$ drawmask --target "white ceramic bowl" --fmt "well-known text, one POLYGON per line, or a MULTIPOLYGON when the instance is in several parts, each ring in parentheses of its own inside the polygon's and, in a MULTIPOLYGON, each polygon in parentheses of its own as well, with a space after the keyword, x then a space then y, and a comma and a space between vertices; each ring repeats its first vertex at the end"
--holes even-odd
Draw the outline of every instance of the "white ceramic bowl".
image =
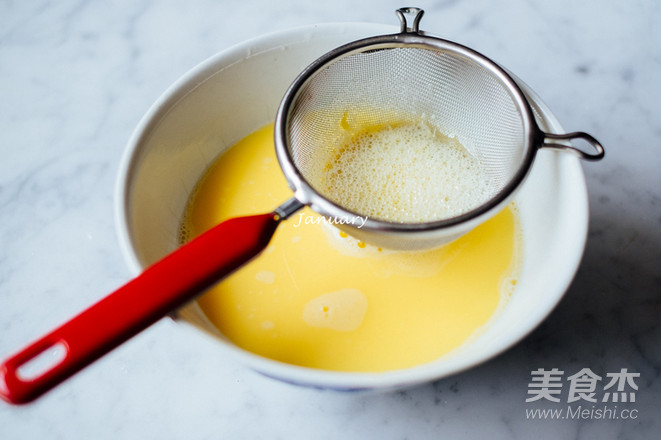
MULTIPOLYGON (((178 243, 179 223, 189 196, 198 180, 218 155, 248 134, 273 120, 282 95, 298 73, 322 53, 347 42, 372 35, 396 32, 396 28, 384 25, 348 23, 307 26, 263 36, 237 45, 210 58, 194 68, 165 91, 140 122, 127 147, 120 171, 117 192, 117 218, 119 237, 127 262, 135 273, 175 249, 178 243)), ((479 364, 510 347, 535 328, 551 311, 566 291, 580 262, 587 235, 588 206, 585 182, 579 160, 572 155, 554 151, 540 150, 531 173, 516 197, 524 239, 524 258, 519 281, 510 300, 478 336, 451 353, 433 362, 407 369, 381 373, 342 373, 299 367, 271 360, 236 347, 211 325, 194 302, 172 315, 192 337, 211 335, 218 343, 218 347, 257 372, 288 382, 316 387, 346 390, 389 389, 413 385, 447 376, 479 364)), ((557 120, 535 94, 522 84, 539 118, 540 127, 547 132, 563 132, 557 120)))

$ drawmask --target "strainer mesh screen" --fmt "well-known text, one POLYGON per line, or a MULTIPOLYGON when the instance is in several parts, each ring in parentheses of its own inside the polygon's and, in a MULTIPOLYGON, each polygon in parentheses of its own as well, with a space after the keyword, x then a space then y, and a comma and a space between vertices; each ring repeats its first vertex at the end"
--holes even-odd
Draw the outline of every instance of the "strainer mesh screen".
POLYGON ((524 126, 518 107, 507 88, 492 72, 459 53, 415 47, 400 47, 373 50, 350 55, 340 59, 321 69, 302 86, 290 108, 288 119, 288 147, 294 163, 308 183, 324 197, 333 197, 323 193, 323 185, 318 181, 319 171, 325 164, 324 158, 333 151, 346 135, 342 128, 342 120, 350 117, 354 125, 376 126, 397 123, 403 121, 424 120, 446 135, 454 137, 474 156, 478 159, 493 182, 493 196, 505 186, 519 168, 524 157, 525 139, 524 126))

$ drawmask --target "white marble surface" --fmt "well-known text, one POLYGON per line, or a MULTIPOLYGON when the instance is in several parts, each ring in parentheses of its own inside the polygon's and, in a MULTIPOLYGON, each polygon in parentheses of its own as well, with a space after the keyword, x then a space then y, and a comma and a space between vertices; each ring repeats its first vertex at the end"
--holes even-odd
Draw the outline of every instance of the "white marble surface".
MULTIPOLYGON (((163 320, 34 403, 16 408, 0 401, 0 438, 49 439, 373 438, 378 439, 430 438, 551 439, 659 438, 661 406, 661 172, 661 4, 653 0, 584 2, 570 1, 418 1, 426 11, 423 28, 478 49, 513 71, 539 93, 569 131, 584 130, 596 135, 607 147, 607 159, 585 165, 591 208, 590 236, 582 265, 564 300, 542 326, 512 349, 488 363, 453 377, 403 392, 365 396, 300 389, 264 378, 207 353, 214 348, 209 340, 192 340, 171 321, 163 320), (637 409, 636 420, 528 420, 526 409, 555 408, 553 404, 525 403, 532 370, 558 368, 570 375, 585 367, 601 375, 624 368, 640 373, 636 404, 620 404, 619 409, 637 409)), ((115 237, 113 196, 120 156, 130 134, 145 111, 168 85, 197 63, 232 44, 264 33, 317 22, 348 21, 394 22, 394 8, 405 5, 392 1, 184 1, 0 1, 0 357, 4 358, 130 278, 115 237)))

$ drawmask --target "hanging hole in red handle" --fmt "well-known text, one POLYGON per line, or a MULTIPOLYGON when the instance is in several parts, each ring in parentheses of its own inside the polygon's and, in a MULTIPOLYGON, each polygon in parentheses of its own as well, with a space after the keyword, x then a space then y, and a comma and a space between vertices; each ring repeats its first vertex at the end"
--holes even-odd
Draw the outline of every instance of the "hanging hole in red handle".
POLYGON ((22 381, 32 381, 41 377, 55 368, 65 360, 68 350, 66 344, 62 341, 57 341, 43 349, 21 364, 16 370, 16 377, 22 381))

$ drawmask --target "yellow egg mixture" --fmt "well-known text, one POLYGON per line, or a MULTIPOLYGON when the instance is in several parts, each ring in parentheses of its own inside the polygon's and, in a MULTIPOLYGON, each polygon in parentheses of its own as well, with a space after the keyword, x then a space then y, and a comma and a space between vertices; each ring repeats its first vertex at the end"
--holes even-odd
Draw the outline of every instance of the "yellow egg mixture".
MULTIPOLYGON (((461 238, 439 249, 420 252, 397 252, 366 245, 341 232, 307 208, 281 223, 271 243, 261 255, 218 284, 198 299, 199 305, 211 322, 235 344, 247 350, 282 362, 322 369, 359 372, 374 372, 405 368, 435 360, 462 345, 485 325, 507 299, 517 281, 521 245, 515 206, 510 205, 496 216, 461 238)), ((182 227, 192 237, 231 217, 269 212, 292 195, 281 172, 273 147, 273 128, 271 124, 250 135, 222 155, 203 178, 190 202, 182 227)))

